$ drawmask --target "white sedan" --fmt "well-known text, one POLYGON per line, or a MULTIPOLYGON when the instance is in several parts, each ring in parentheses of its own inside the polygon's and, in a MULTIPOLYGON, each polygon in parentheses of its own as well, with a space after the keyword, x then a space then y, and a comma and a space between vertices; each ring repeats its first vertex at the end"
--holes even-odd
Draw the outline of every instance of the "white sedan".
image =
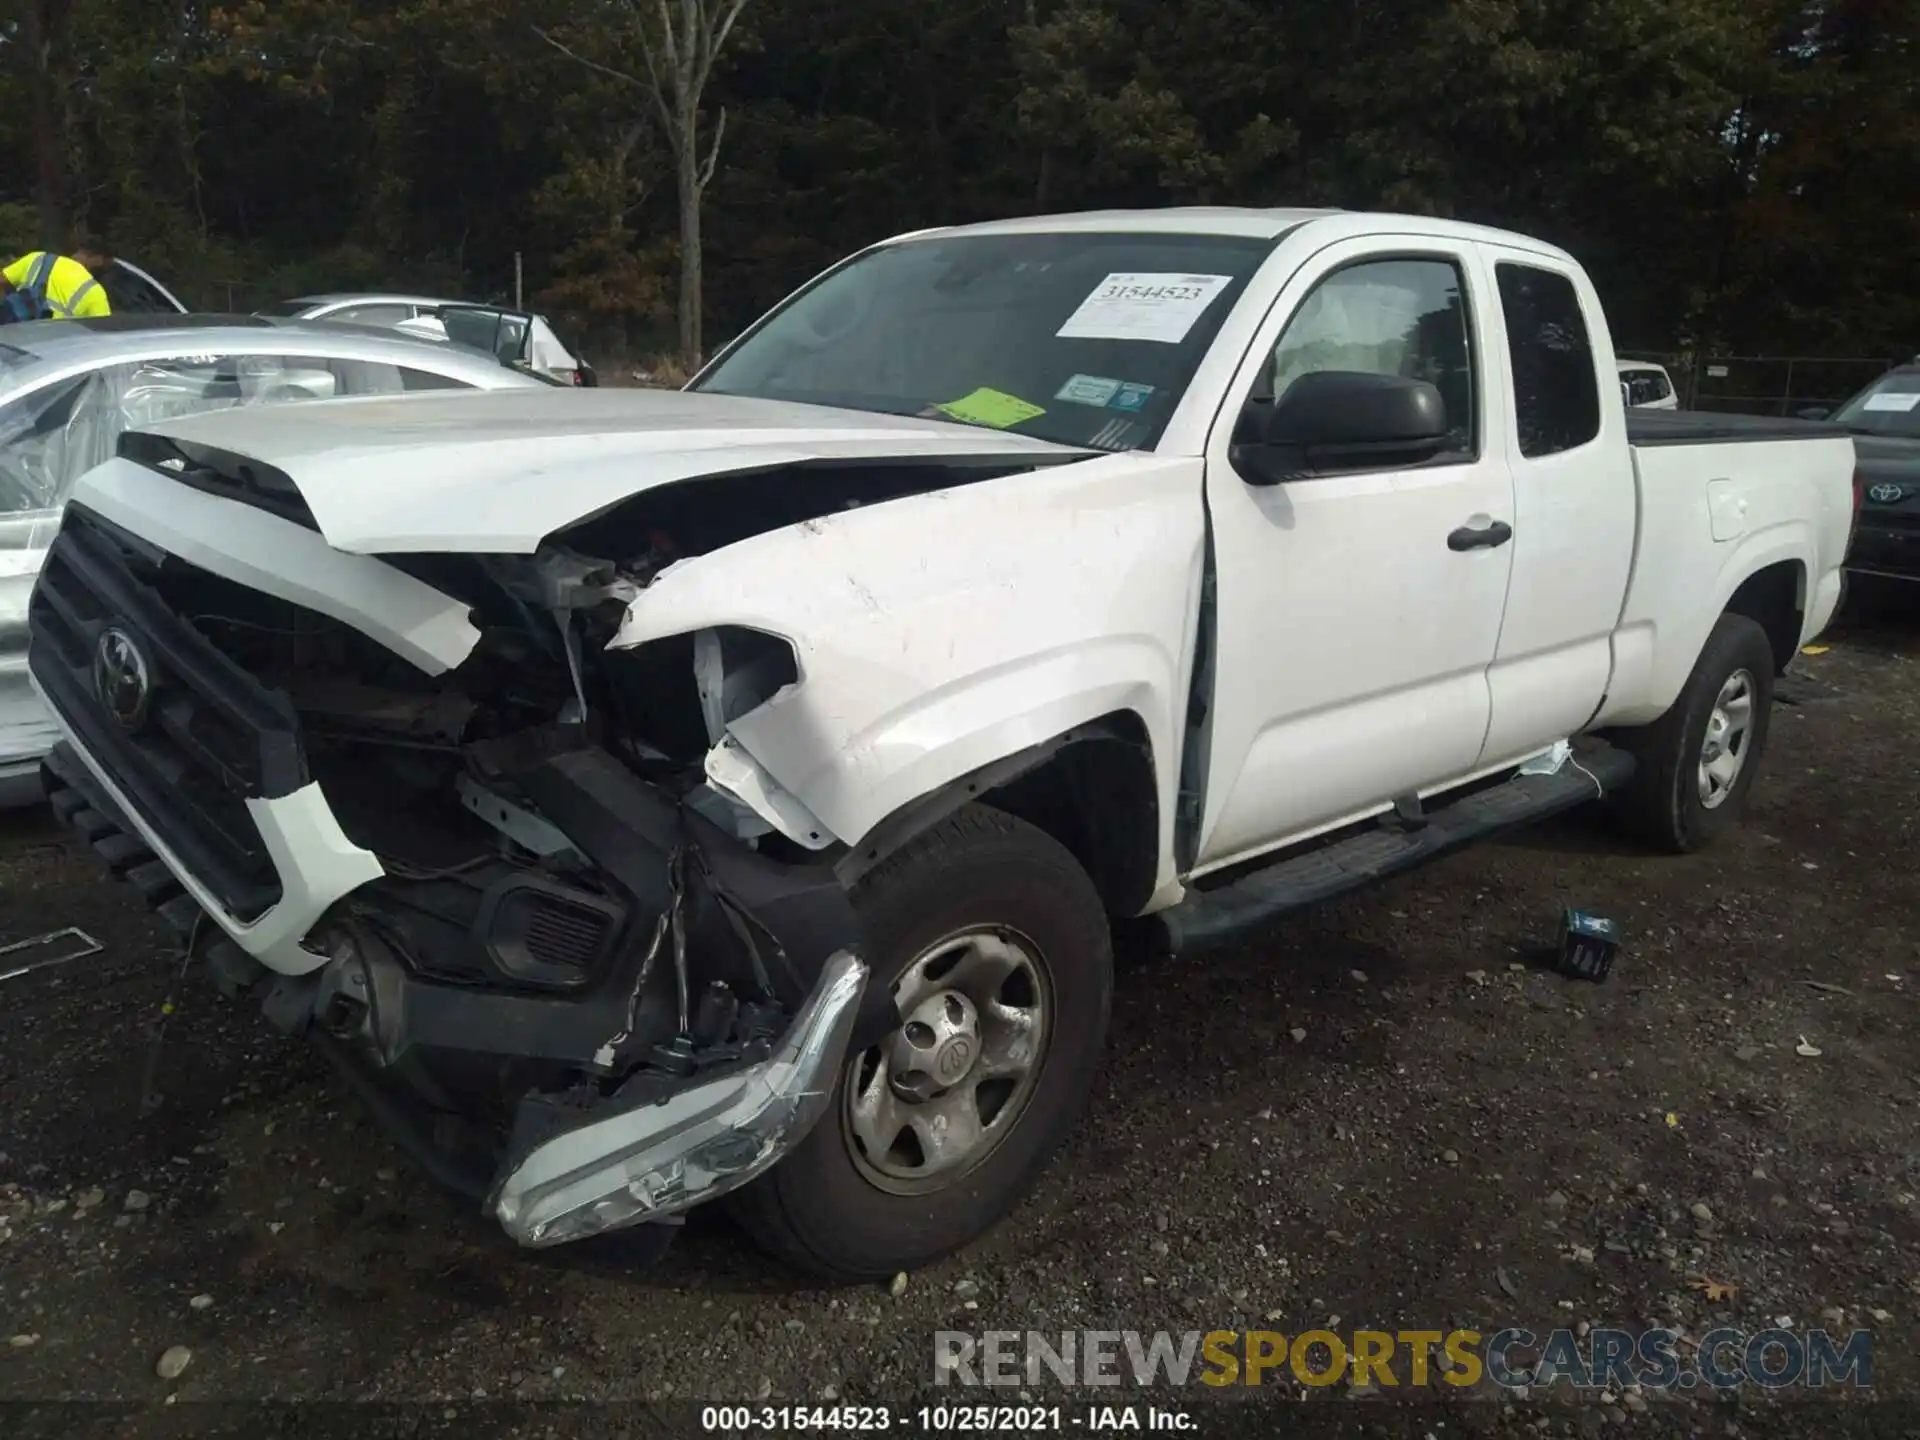
POLYGON ((374 292, 303 295, 260 310, 261 316, 336 321, 376 327, 391 327, 422 338, 483 349, 509 363, 519 364, 562 384, 592 386, 599 382, 591 366, 562 342, 545 316, 527 312, 409 294, 374 292))

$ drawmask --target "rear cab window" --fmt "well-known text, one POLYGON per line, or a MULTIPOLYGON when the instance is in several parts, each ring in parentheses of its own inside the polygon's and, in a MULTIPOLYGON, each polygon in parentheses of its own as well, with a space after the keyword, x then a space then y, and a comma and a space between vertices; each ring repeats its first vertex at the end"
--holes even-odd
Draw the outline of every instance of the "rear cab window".
POLYGON ((1529 459, 1540 459, 1578 448, 1598 438, 1601 422, 1600 393, 1589 332, 1576 287, 1569 277, 1557 271, 1502 259, 1496 262, 1495 271, 1509 353, 1520 454, 1529 459))

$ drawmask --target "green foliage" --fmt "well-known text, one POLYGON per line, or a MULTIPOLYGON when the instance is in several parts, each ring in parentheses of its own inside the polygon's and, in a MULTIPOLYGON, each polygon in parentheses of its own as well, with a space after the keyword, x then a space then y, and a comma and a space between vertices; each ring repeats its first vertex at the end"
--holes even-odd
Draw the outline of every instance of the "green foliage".
MULTIPOLYGON (((725 144, 704 201, 705 300, 715 341, 849 248, 916 226, 1047 209, 1184 203, 1329 204, 1448 214, 1528 230, 1567 247, 1591 266, 1625 345, 1893 355, 1920 350, 1920 0, 1126 0, 750 0, 702 98, 696 129, 704 144, 726 110, 725 144)), ((598 352, 669 350, 679 261, 674 143, 646 92, 640 36, 658 12, 637 0, 0 0, 0 237, 13 251, 36 245, 43 229, 99 228, 197 304, 245 307, 309 289, 406 286, 506 299, 520 252, 529 296, 598 352), (607 70, 561 55, 542 30, 607 70)))

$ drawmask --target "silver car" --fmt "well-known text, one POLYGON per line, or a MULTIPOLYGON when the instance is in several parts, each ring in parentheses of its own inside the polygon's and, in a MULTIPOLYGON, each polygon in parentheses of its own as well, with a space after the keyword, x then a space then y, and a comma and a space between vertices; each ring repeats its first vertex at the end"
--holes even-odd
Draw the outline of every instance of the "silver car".
POLYGON ((298 297, 271 305, 256 313, 264 316, 334 321, 392 328, 428 339, 478 346, 563 384, 593 386, 599 382, 591 366, 561 341, 546 317, 534 313, 403 293, 379 292, 338 292, 298 297))
POLYGON ((554 383, 466 349, 348 324, 291 322, 247 317, 148 314, 0 326, 0 805, 20 803, 38 796, 38 762, 56 738, 53 724, 27 682, 27 602, 69 490, 77 476, 113 455, 121 433, 162 419, 239 406, 425 390, 543 388, 554 383))

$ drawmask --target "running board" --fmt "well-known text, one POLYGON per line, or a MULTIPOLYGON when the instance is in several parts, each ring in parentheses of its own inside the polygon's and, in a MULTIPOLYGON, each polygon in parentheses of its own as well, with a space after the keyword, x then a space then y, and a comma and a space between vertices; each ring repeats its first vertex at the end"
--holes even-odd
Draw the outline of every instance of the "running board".
POLYGON ((1282 916, 1422 864, 1496 832, 1531 823, 1619 789, 1634 773, 1633 756, 1606 745, 1577 750, 1572 760, 1554 775, 1520 775, 1423 814, 1424 824, 1416 828, 1374 827, 1335 843, 1284 858, 1214 890, 1190 889, 1184 902, 1160 915, 1173 951, 1193 950, 1270 922, 1282 916))

